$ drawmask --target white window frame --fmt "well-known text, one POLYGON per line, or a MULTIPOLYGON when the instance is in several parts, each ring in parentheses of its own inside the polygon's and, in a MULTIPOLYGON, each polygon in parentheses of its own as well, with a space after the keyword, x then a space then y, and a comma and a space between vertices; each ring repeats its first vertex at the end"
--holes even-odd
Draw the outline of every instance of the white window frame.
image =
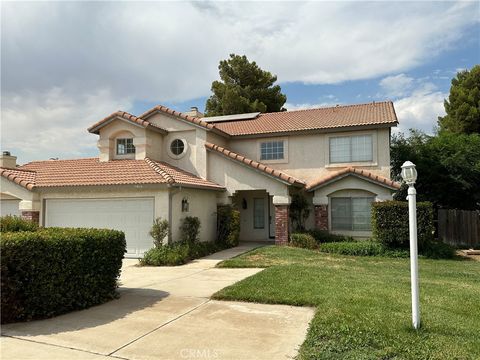
POLYGON ((378 135, 377 131, 356 131, 354 132, 337 133, 331 134, 327 134, 325 138, 325 152, 326 156, 325 161, 325 168, 334 168, 350 166, 378 166, 378 135), (370 135, 372 139, 372 160, 370 161, 339 162, 330 162, 330 139, 332 138, 345 137, 364 136, 366 135, 370 135))
POLYGON ((170 158, 171 157, 173 159, 179 159, 183 158, 186 154, 188 150, 188 144, 186 140, 184 138, 174 137, 174 138, 168 141, 167 144, 167 152, 170 158), (179 140, 183 142, 184 147, 183 152, 177 155, 172 152, 171 150, 171 146, 175 140, 179 140))
POLYGON ((367 199, 371 200, 371 203, 375 202, 375 196, 339 196, 337 197, 331 197, 329 203, 330 228, 333 232, 346 233, 367 233, 371 232, 371 227, 368 229, 355 229, 354 225, 353 202, 356 199, 367 199), (350 229, 342 229, 334 228, 333 215, 333 202, 340 199, 345 199, 349 200, 350 204, 350 229))
POLYGON ((134 139, 132 138, 117 138, 115 142, 115 151, 116 155, 121 156, 130 155, 134 155, 136 152, 136 148, 134 144, 134 139), (125 141, 125 151, 124 153, 119 153, 119 142, 121 141, 125 141), (131 147, 129 148, 127 143, 126 142, 129 140, 131 140, 131 147), (133 148, 133 152, 128 150, 132 150, 133 148))
POLYGON ((259 162, 266 163, 288 163, 288 139, 286 138, 269 138, 265 139, 266 138, 258 140, 257 145, 257 157, 259 162), (283 144, 283 158, 279 159, 262 159, 262 144, 267 143, 272 143, 275 142, 282 142, 283 144))

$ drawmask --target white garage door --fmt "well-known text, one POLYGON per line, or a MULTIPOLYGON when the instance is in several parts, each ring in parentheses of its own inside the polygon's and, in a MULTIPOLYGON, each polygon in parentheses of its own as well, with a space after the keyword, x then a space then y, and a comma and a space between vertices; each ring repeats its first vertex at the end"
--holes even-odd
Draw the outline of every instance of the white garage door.
POLYGON ((21 214, 20 210, 19 209, 19 204, 20 200, 9 199, 7 200, 0 200, 0 215, 2 216, 11 215, 20 216, 21 214))
POLYGON ((127 248, 127 257, 141 257, 144 252, 153 246, 153 241, 149 234, 154 218, 154 198, 120 198, 118 199, 52 199, 46 200, 46 209, 45 226, 103 228, 122 230, 126 234, 127 248))

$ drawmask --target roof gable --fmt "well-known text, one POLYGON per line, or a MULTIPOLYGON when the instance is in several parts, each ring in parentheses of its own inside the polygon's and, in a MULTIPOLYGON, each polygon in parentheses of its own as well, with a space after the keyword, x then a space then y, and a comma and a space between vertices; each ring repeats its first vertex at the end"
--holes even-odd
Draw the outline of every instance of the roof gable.
POLYGON ((153 130, 164 134, 168 134, 168 131, 149 122, 126 112, 122 111, 116 111, 108 116, 89 127, 88 130, 90 133, 99 134, 100 129, 114 121, 118 119, 124 121, 125 121, 144 128, 149 128, 153 130))
POLYGON ((313 191, 320 188, 328 185, 332 183, 340 180, 348 176, 353 176, 393 190, 398 190, 401 186, 396 182, 381 176, 372 173, 365 170, 352 167, 347 168, 322 177, 315 181, 310 183, 306 187, 306 191, 313 191))

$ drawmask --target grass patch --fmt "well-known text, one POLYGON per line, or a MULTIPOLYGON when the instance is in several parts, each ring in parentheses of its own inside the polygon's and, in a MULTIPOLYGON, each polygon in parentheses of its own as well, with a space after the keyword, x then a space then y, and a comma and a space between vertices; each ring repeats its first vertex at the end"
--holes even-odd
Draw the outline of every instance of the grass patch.
POLYGON ((215 299, 296 305, 318 307, 305 341, 300 350, 299 359, 480 359, 480 314, 477 309, 480 296, 480 263, 472 261, 419 259, 422 328, 418 332, 411 329, 410 276, 409 259, 377 257, 355 257, 321 253, 303 249, 283 247, 263 247, 221 263, 219 267, 269 267, 264 271, 245 279, 214 294, 215 299))

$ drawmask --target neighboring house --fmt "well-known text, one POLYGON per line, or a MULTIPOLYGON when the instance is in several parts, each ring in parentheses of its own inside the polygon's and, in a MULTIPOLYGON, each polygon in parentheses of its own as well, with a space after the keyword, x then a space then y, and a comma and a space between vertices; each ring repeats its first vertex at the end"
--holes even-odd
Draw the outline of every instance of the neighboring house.
POLYGON ((162 106, 157 106, 138 117, 122 111, 115 112, 90 127, 88 132, 98 135, 99 158, 36 161, 20 166, 16 166, 16 158, 5 152, 1 159, 1 197, 2 215, 11 213, 35 220, 45 226, 94 227, 121 229, 126 232, 128 255, 139 256, 153 244, 148 232, 155 217, 167 218, 171 225, 171 242, 179 239, 179 226, 184 216, 198 216, 201 221, 201 240, 214 240, 216 233, 216 205, 233 203, 241 212, 241 240, 250 241, 274 239, 277 244, 286 244, 289 232, 289 208, 292 192, 304 192, 313 209, 306 226, 361 237, 370 236, 370 202, 390 199, 398 184, 390 180, 390 129, 398 123, 391 101, 366 104, 262 114, 256 113, 203 118, 196 108, 187 113, 180 113, 162 106))

